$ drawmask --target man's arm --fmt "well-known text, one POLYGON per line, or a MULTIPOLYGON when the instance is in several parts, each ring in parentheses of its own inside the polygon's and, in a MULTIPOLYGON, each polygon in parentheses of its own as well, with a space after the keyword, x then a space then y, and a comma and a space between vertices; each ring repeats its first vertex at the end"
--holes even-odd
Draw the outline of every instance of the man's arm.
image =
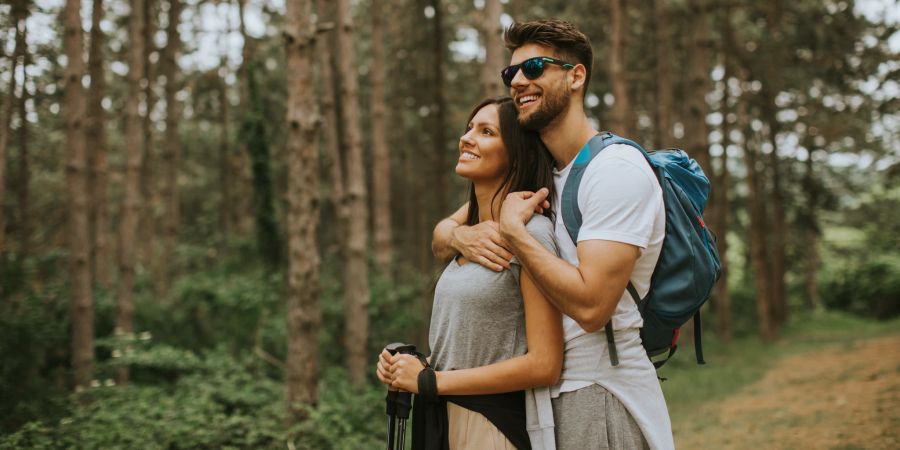
POLYGON ((574 266, 551 253, 527 232, 524 224, 531 215, 535 204, 546 197, 547 191, 543 189, 535 194, 520 192, 509 194, 502 208, 500 222, 500 234, 508 243, 525 268, 548 299, 564 313, 573 318, 585 331, 592 332, 601 329, 611 318, 629 280, 639 253, 638 246, 613 241, 599 240, 584 241, 577 244, 579 267, 574 266))
POLYGON ((506 248, 507 244, 500 236, 498 223, 491 221, 485 221, 473 226, 464 225, 467 219, 468 202, 450 216, 444 219, 437 224, 433 232, 432 249, 434 255, 440 260, 447 264, 456 255, 461 254, 468 261, 474 262, 498 272, 509 268, 509 262, 513 255, 506 248))

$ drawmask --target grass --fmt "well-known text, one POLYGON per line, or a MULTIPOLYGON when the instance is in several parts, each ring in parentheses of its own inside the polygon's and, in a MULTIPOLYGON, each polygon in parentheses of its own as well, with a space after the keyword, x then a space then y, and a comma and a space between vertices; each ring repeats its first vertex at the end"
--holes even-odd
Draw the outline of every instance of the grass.
POLYGON ((659 375, 669 379, 662 383, 673 424, 689 424, 690 429, 702 429, 716 424, 717 419, 704 416, 700 405, 727 397, 758 380, 781 358, 837 344, 852 346, 854 341, 885 335, 900 333, 900 319, 879 322, 835 312, 821 312, 795 316, 791 323, 782 331, 780 339, 774 344, 765 344, 757 337, 740 338, 727 345, 708 333, 703 342, 706 365, 696 365, 691 344, 686 344, 679 354, 659 371, 659 375))

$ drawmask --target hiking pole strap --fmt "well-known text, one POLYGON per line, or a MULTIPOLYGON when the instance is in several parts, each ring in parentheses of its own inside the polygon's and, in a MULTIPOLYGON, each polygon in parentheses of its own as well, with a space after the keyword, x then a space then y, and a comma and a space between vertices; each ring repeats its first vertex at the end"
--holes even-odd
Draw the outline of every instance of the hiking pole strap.
POLYGON ((617 366, 619 363, 614 337, 612 326, 612 317, 605 327, 605 332, 607 341, 610 360, 612 366, 617 366))
POLYGON ((701 330, 700 311, 698 310, 695 314, 693 319, 694 323, 694 338, 696 359, 698 364, 706 364, 703 356, 701 338, 701 330))

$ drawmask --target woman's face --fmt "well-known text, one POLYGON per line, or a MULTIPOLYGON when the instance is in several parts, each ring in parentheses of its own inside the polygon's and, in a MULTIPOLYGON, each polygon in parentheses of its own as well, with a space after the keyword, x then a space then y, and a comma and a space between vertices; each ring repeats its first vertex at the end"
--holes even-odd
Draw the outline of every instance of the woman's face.
POLYGON ((485 181, 501 181, 506 173, 509 161, 506 149, 500 133, 500 122, 498 106, 493 103, 480 109, 473 117, 471 121, 467 126, 465 134, 459 139, 459 160, 455 169, 457 174, 474 182, 485 181))

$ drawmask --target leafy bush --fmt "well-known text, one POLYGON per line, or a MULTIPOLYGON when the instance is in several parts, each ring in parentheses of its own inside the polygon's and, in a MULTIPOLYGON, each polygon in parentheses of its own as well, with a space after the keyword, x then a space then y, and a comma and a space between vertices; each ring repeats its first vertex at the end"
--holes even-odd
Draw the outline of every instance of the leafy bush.
POLYGON ((851 267, 829 275, 822 284, 822 300, 827 307, 845 311, 862 316, 880 319, 887 319, 900 316, 900 255, 893 255, 889 254, 868 260, 855 267, 851 267))

